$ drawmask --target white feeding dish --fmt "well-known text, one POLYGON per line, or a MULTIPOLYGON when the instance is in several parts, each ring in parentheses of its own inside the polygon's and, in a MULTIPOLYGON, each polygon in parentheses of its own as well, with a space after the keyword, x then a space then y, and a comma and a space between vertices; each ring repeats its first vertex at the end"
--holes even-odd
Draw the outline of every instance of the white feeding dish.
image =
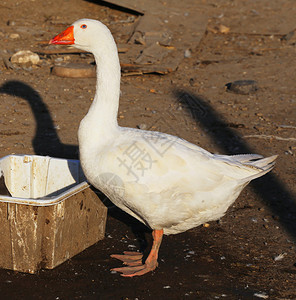
POLYGON ((38 206, 44 206, 53 205, 58 203, 72 195, 90 186, 86 181, 78 160, 70 160, 33 155, 10 155, 0 159, 0 177, 4 176, 6 186, 12 197, 0 195, 0 201, 5 202, 38 206))

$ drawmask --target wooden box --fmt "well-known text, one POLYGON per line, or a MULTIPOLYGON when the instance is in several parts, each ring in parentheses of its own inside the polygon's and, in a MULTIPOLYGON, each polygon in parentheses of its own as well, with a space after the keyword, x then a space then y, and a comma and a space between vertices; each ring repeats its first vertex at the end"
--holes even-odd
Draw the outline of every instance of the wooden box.
POLYGON ((1 182, 5 182, 6 187, 11 195, 0 195, 0 267, 23 272, 34 273, 41 268, 52 269, 100 240, 104 238, 107 213, 107 209, 85 180, 78 160, 68 160, 32 155, 11 155, 0 159, 0 176, 1 182))

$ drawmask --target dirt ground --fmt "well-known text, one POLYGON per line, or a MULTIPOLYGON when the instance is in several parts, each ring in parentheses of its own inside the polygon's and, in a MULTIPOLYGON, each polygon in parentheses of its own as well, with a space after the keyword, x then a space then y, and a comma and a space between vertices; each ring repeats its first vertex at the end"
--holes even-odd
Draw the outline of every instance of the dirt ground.
MULTIPOLYGON (((296 299, 296 258, 295 254, 296 224, 295 180, 296 170, 296 141, 295 34, 285 35, 295 29, 296 4, 294 0, 277 0, 247 1, 221 0, 217 1, 187 0, 180 8, 180 13, 198 13, 208 16, 207 29, 198 45, 189 45, 189 52, 175 71, 165 75, 151 74, 122 77, 122 92, 118 120, 120 125, 158 130, 177 135, 212 152, 228 154, 245 153, 257 153, 267 156, 278 154, 277 165, 271 173, 251 183, 219 222, 213 222, 178 235, 164 237, 160 252, 159 267, 153 272, 141 277, 129 279, 110 272, 110 268, 119 266, 120 262, 108 256, 128 249, 148 251, 151 240, 150 231, 110 205, 106 230, 106 238, 53 270, 41 270, 34 275, 0 269, 0 290, 2 299, 236 299, 296 299), (237 80, 256 80, 259 89, 250 95, 226 92, 225 84, 237 80)), ((77 158, 77 131, 79 123, 87 111, 95 91, 95 78, 61 78, 51 74, 51 67, 59 61, 92 61, 91 55, 42 55, 38 66, 7 68, 2 60, 0 66, 0 157, 14 153, 48 155, 56 157, 77 158)), ((59 33, 74 21, 83 17, 99 19, 109 26, 117 41, 123 44, 122 25, 132 14, 105 6, 100 1, 64 0, 60 1, 8 0, 0 3, 0 56, 6 60, 18 50, 40 51, 46 48, 43 43, 59 33)), ((170 3, 162 2, 163 12, 170 3)), ((174 33, 182 42, 182 33, 174 33)))

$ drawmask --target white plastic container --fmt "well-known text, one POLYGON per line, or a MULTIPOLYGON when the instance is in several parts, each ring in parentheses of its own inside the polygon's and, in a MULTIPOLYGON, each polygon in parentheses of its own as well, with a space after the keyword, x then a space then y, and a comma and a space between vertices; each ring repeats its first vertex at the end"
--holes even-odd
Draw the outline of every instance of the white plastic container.
POLYGON ((4 176, 6 186, 13 197, 3 196, 0 195, 0 201, 3 202, 41 206, 45 206, 57 204, 69 196, 89 186, 86 182, 78 160, 70 160, 32 155, 11 155, 0 159, 0 177, 4 176))
POLYGON ((0 195, 0 267, 25 272, 33 273, 42 267, 51 269, 100 240, 104 237, 107 212, 107 208, 102 203, 86 181, 78 160, 70 160, 31 155, 10 155, 0 159, 0 178, 4 176, 5 185, 12 196, 0 195))

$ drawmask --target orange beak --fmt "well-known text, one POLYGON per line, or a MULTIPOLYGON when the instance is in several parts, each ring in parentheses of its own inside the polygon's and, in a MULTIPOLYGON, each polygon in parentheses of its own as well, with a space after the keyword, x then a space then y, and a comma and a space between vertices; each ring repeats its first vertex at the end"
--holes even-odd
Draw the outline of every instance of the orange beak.
POLYGON ((74 38, 74 26, 72 25, 49 41, 49 44, 58 44, 69 45, 74 44, 75 39, 74 38))

